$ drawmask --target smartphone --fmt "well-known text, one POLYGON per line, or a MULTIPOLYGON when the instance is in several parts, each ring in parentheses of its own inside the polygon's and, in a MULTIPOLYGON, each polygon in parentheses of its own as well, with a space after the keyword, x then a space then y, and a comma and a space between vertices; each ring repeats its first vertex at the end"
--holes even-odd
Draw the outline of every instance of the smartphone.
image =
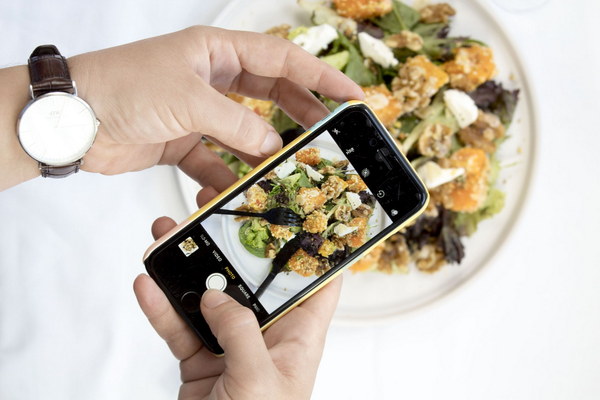
POLYGON ((260 325, 264 329, 327 283, 371 248, 394 233, 419 215, 426 207, 429 197, 424 185, 373 112, 363 102, 351 101, 341 105, 332 113, 249 173, 151 246, 145 254, 144 261, 147 271, 165 293, 176 310, 214 354, 223 354, 222 349, 212 334, 199 309, 201 296, 207 288, 222 290, 255 313, 260 325))

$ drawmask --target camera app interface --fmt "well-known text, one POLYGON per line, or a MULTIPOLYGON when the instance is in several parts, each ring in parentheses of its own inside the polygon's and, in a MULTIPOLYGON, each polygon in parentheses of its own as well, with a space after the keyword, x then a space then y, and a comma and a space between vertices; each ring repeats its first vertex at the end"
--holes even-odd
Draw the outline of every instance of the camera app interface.
POLYGON ((174 297, 180 298, 188 314, 198 312, 200 294, 207 288, 223 290, 242 304, 252 309, 261 321, 346 259, 355 251, 398 220, 406 217, 415 206, 416 184, 401 157, 390 153, 390 146, 364 114, 355 112, 356 124, 350 116, 329 126, 300 149, 255 180, 251 185, 177 237, 177 242, 165 249, 165 260, 171 260, 170 265, 160 265, 168 271, 169 279, 162 279, 174 297))

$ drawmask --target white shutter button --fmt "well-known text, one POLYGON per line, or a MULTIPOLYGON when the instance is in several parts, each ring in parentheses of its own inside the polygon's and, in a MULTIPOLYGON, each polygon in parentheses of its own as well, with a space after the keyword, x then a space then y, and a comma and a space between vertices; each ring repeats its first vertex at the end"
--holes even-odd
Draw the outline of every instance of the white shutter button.
POLYGON ((207 277, 206 282, 206 287, 209 289, 214 289, 222 291, 226 288, 227 284, 227 280, 225 276, 219 273, 213 273, 207 277))

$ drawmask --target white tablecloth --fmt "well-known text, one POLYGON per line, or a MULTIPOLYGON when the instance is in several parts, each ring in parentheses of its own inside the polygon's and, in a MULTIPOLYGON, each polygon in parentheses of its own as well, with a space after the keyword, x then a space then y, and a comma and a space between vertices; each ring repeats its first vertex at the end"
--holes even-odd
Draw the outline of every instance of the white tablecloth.
MULTIPOLYGON (((523 57, 538 108, 540 128, 534 178, 524 212, 498 256, 464 288, 434 305, 385 325, 350 328, 333 326, 330 332, 313 399, 508 399, 591 399, 600 397, 600 254, 597 227, 600 223, 599 132, 600 52, 595 40, 600 7, 592 0, 563 1, 551 0, 536 10, 514 13, 491 7, 523 57)), ((179 220, 187 216, 171 168, 159 167, 142 172, 110 177, 82 173, 60 181, 37 179, 0 193, 0 399, 175 399, 178 386, 178 365, 139 310, 130 283, 142 271, 141 256, 152 240, 148 228, 155 217, 168 214, 179 220)), ((227 1, 205 0, 84 2, 71 0, 33 7, 29 3, 0 2, 0 66, 23 63, 37 44, 54 43, 66 56, 172 31, 197 23, 209 24, 227 1)))

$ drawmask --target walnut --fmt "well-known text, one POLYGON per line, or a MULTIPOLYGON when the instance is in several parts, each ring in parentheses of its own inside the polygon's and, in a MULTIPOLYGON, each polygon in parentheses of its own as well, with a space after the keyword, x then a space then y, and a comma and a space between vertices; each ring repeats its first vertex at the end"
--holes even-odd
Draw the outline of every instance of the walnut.
POLYGON ((333 199, 337 199, 344 191, 348 187, 348 183, 342 179, 337 176, 333 175, 328 177, 328 179, 321 185, 321 189, 325 195, 325 197, 329 200, 333 199))
POLYGON ((340 160, 333 163, 333 167, 341 169, 349 165, 349 161, 345 159, 344 160, 340 160))
POLYGON ((480 110, 476 121, 470 125, 460 130, 458 134, 462 142, 469 146, 482 149, 489 154, 496 152, 496 140, 503 137, 505 133, 505 129, 500 120, 495 114, 490 113, 486 113, 480 110))
POLYGON ((276 247, 274 243, 268 243, 265 249, 265 257, 268 258, 274 259, 277 253, 277 251, 276 247))
POLYGON ((331 269, 331 266, 328 259, 319 259, 318 258, 319 264, 315 271, 315 275, 317 276, 321 276, 331 269))
POLYGON ((432 273, 438 270, 446 263, 443 251, 435 245, 430 244, 426 244, 417 251, 413 253, 413 257, 416 265, 419 270, 425 272, 432 273))
POLYGON ((418 142, 418 151, 424 156, 441 158, 446 156, 449 152, 451 148, 453 132, 452 132, 451 128, 442 124, 437 123, 426 126, 426 127, 420 136, 418 142))
POLYGON ((425 107, 429 105, 430 99, 438 90, 442 86, 447 83, 449 79, 447 74, 440 68, 427 59, 424 55, 420 55, 407 59, 398 72, 398 76, 393 79, 391 85, 394 96, 400 101, 402 109, 402 114, 408 113, 425 107))
POLYGON ((408 272, 408 267, 410 260, 410 253, 404 236, 400 234, 395 234, 386 241, 384 248, 380 256, 377 268, 380 272, 391 273, 395 271, 404 272, 404 273, 408 272))
POLYGON ((433 4, 425 7, 419 10, 420 16, 420 21, 427 23, 447 23, 450 16, 454 16, 456 12, 453 7, 446 3, 440 3, 438 4, 433 4))
POLYGON ((418 34, 407 30, 404 30, 399 33, 388 36, 385 40, 385 44, 392 48, 407 48, 413 51, 417 52, 421 50, 423 46, 423 41, 422 37, 418 34))
POLYGON ((350 206, 346 205, 339 205, 334 212, 334 218, 339 221, 346 222, 350 220, 351 216, 351 212, 352 210, 350 206))
POLYGON ((358 218, 359 217, 369 218, 373 212, 373 208, 366 204, 361 204, 360 206, 351 212, 352 217, 358 218))
POLYGON ((271 28, 264 32, 267 34, 285 39, 287 39, 291 28, 292 27, 288 24, 280 24, 282 25, 275 26, 271 28))
POLYGON ((305 231, 312 233, 318 233, 323 232, 327 228, 327 224, 328 220, 327 215, 322 212, 317 210, 308 215, 305 220, 302 226, 305 231))
POLYGON ((333 0, 337 12, 340 16, 350 18, 356 20, 360 20, 372 18, 387 14, 392 11, 392 0, 333 0))
POLYGON ((346 242, 345 238, 337 236, 338 235, 332 235, 329 239, 334 245, 335 246, 337 250, 343 250, 345 246, 346 242))

